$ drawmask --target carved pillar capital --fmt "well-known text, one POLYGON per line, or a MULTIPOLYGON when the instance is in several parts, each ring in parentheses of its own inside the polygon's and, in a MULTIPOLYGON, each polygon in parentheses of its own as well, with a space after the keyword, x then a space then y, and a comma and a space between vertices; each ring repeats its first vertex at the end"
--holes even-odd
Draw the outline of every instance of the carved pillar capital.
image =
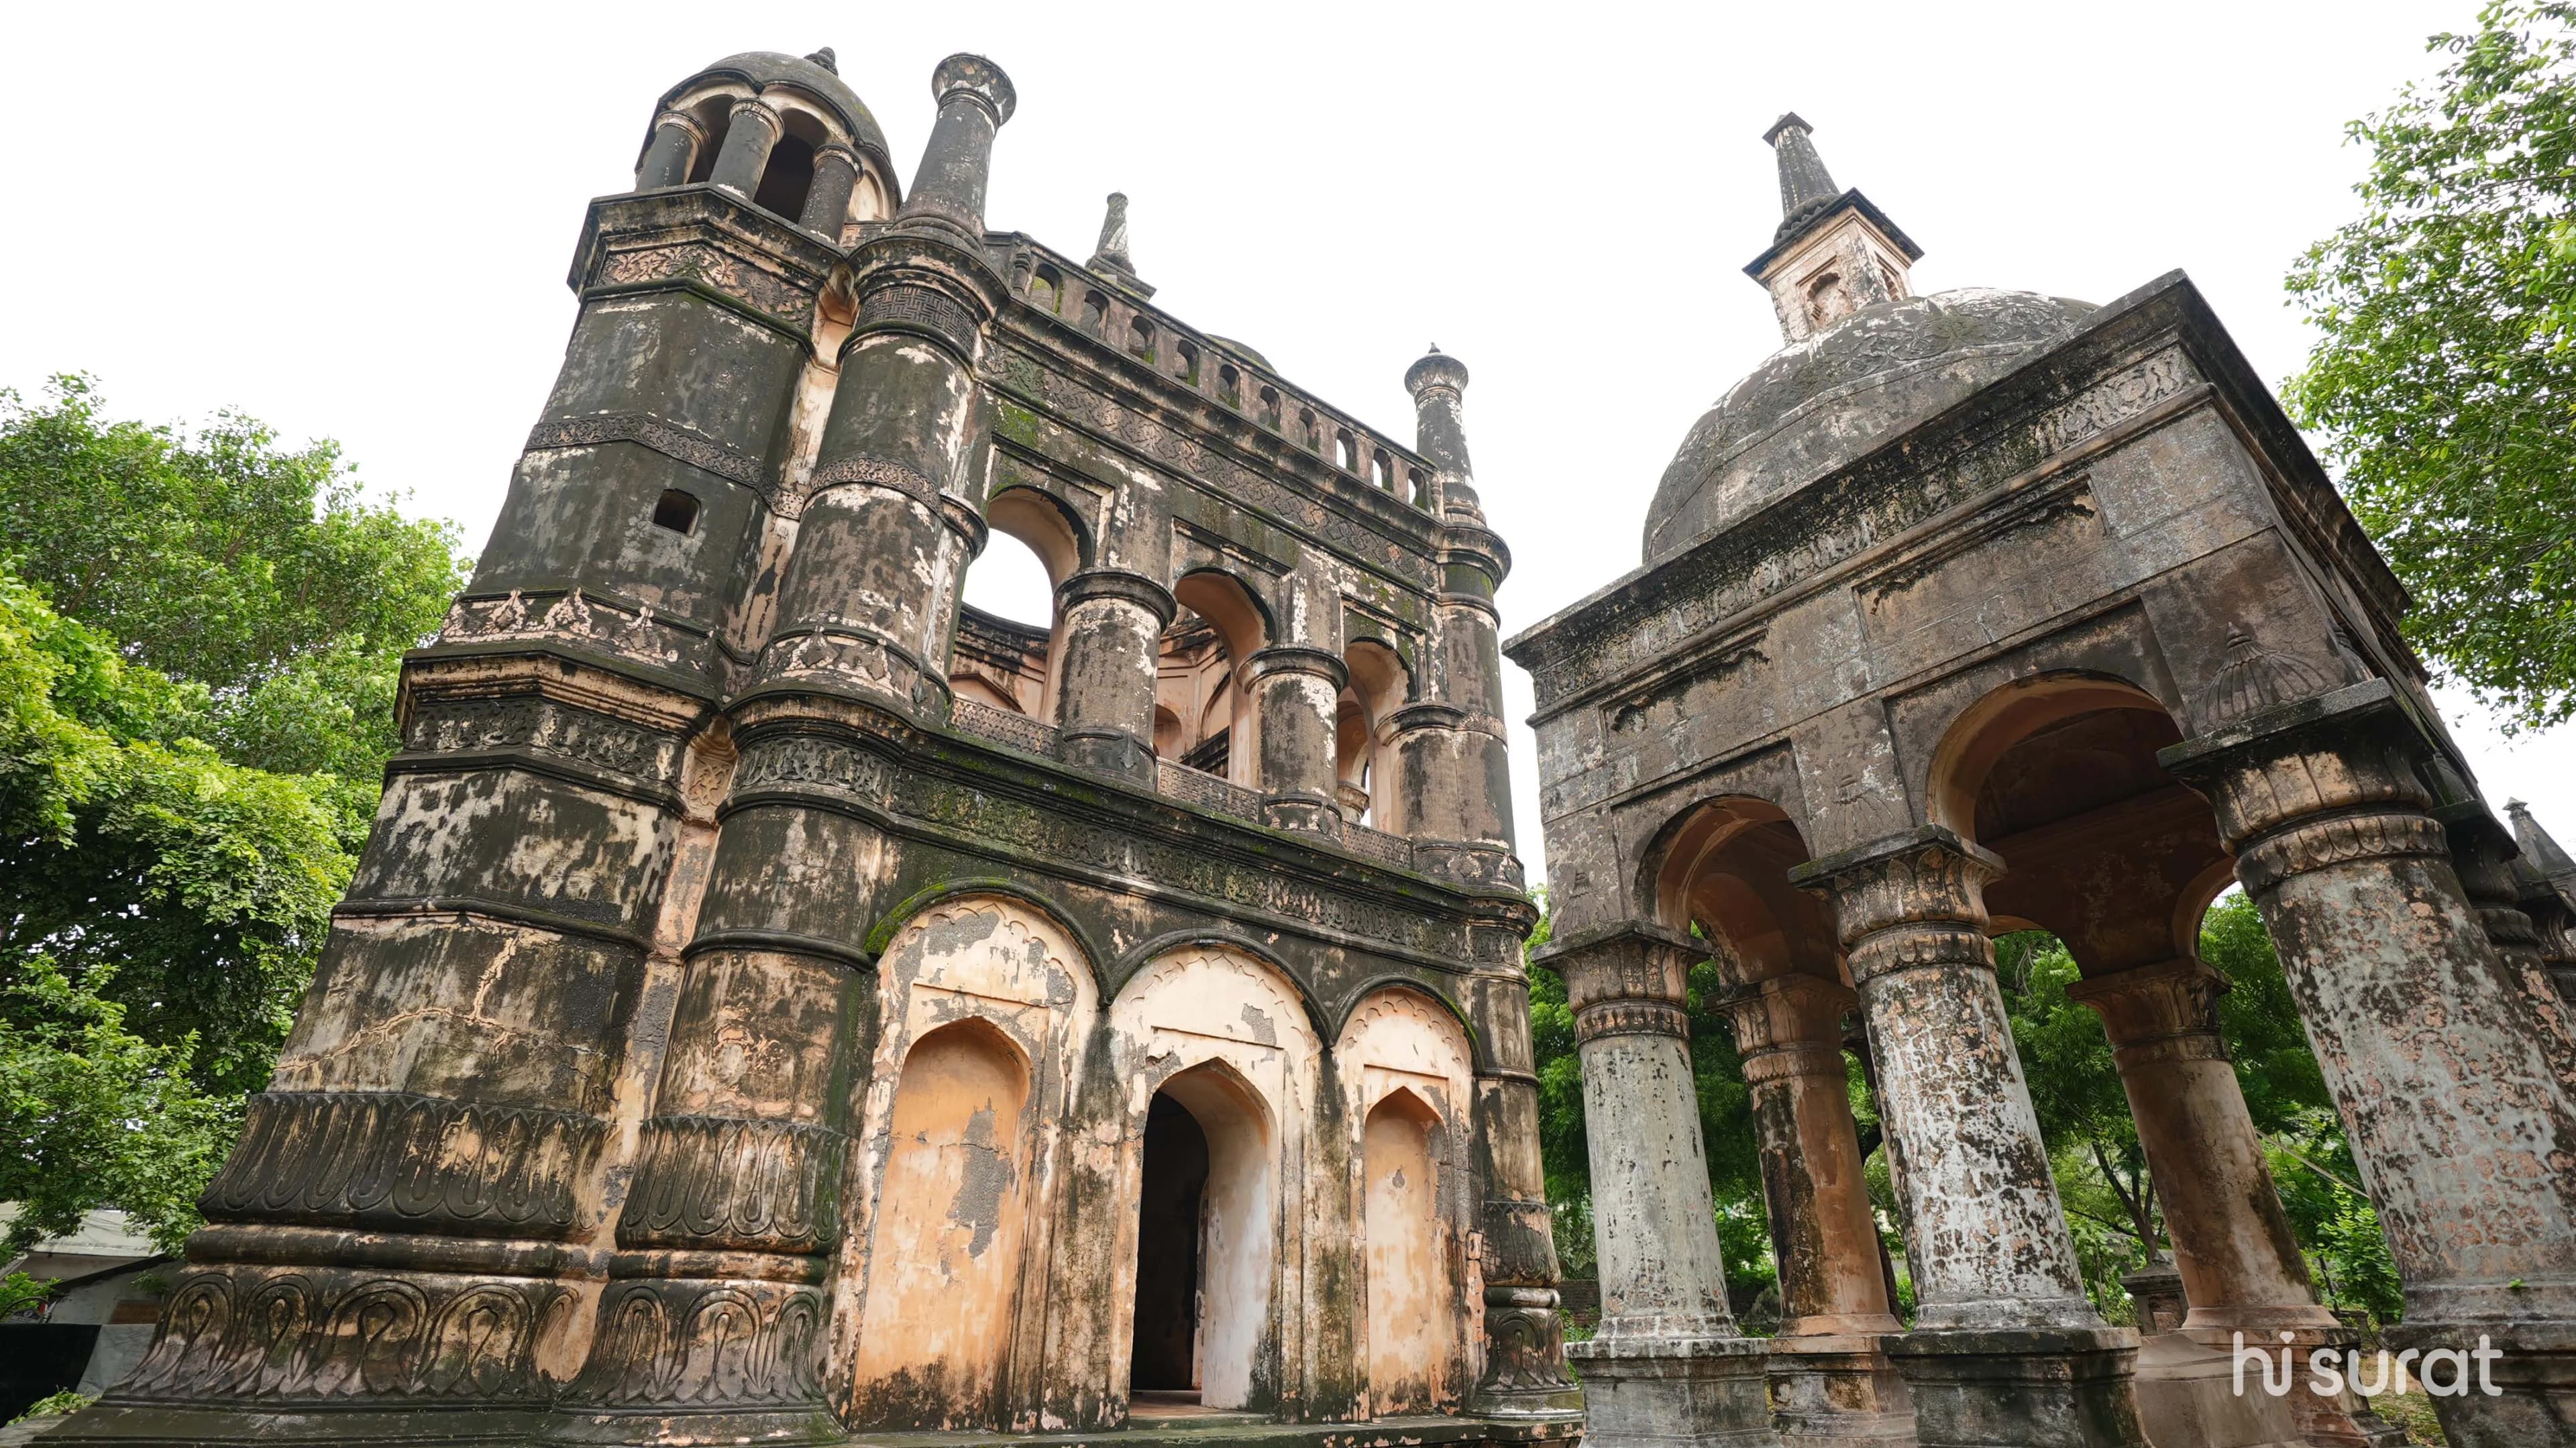
POLYGON ((1690 966, 1710 954, 1704 944, 1662 926, 1632 921, 1556 940, 1534 957, 1535 962, 1556 970, 1565 978, 1579 1043, 1613 1035, 1659 1035, 1687 1039, 1687 980, 1690 966))
POLYGON ((2385 680, 2375 679, 2265 711, 2159 751, 2158 762, 2211 800, 2223 840, 2239 857, 2239 872, 2249 890, 2258 892, 2285 877, 2360 859, 2446 853, 2445 833, 2427 814, 2433 799, 2414 765, 2428 746, 2385 680))
POLYGON ((1865 982, 1883 974, 1916 968, 1958 966, 1992 969, 1982 886, 2003 872, 2001 859, 1941 825, 1928 825, 1792 868, 1791 881, 1830 897, 1855 981, 1865 982))
POLYGON ((2216 1013, 2216 1001, 2231 988, 2223 975, 2195 957, 2178 957, 2076 982, 2068 987, 2067 996, 2094 1009, 2102 1018, 2116 1058, 2123 1067, 2151 1060, 2176 1059, 2228 1060, 2216 1013))
POLYGON ((1839 1081, 1847 1072, 1841 1048, 1843 1017, 1857 1006, 1857 993, 1837 982, 1810 975, 1794 974, 1754 982, 1730 992, 1721 1004, 1728 1012, 1736 1046, 1747 1082, 1756 1086, 1795 1076, 1830 1076, 1839 1081))

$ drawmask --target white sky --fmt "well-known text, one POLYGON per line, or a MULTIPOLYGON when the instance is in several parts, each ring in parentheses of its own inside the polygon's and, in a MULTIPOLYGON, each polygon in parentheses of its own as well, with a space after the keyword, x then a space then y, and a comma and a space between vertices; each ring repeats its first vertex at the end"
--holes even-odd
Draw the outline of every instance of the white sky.
MULTIPOLYGON (((1473 369, 1467 412, 1481 495, 1518 561, 1502 595, 1507 632, 1537 620, 1634 566, 1647 498, 1696 414, 1779 344, 1765 294, 1740 274, 1778 219, 1772 155, 1758 137, 1783 109, 1802 112, 1839 184, 1861 186, 1926 249, 1918 289, 2000 284, 2106 301, 2174 267, 2189 270, 2265 378, 2293 371, 2308 344, 2279 284, 2291 259, 2349 215, 2362 157, 2341 128, 2432 68, 2424 36, 2471 23, 2475 3, 1923 4, 1804 6, 1147 5, 178 7, 22 4, 0 8, 0 53, 11 60, 18 173, 0 229, 0 385, 31 391, 52 371, 95 372, 118 414, 190 421, 232 404, 298 438, 336 436, 367 478, 457 522, 478 550, 557 367, 574 309, 563 281, 587 198, 624 189, 659 91, 726 53, 833 46, 908 178, 934 116, 927 76, 953 50, 989 54, 1015 78, 1021 106, 999 138, 988 221, 1086 256, 1110 189, 1131 194, 1137 266, 1178 316, 1259 349, 1288 376, 1400 438, 1412 435, 1402 370, 1433 341, 1473 369)), ((2494 803, 2517 794, 2576 845, 2576 729, 2505 744, 2463 697, 2450 710, 2494 803)), ((1511 670, 1522 854, 1542 872, 1526 678, 1511 670)))

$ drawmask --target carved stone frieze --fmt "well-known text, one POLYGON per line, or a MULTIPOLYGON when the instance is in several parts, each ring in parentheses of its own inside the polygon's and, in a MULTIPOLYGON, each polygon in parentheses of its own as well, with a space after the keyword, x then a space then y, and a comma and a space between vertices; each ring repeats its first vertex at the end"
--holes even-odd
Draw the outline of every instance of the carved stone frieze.
POLYGON ((416 705, 405 732, 405 749, 417 753, 452 753, 502 749, 522 749, 555 755, 644 782, 666 786, 677 784, 683 743, 680 737, 534 695, 433 698, 416 705))
POLYGON ((592 284, 619 287, 642 287, 657 283, 692 283, 704 286, 795 331, 803 332, 811 322, 815 292, 797 281, 764 268, 753 261, 705 241, 691 240, 612 249, 598 262, 592 284))
POLYGON ((580 1227, 575 1185, 590 1169, 604 1141, 604 1124, 588 1115, 526 1107, 482 1105, 393 1092, 266 1092, 251 1098, 241 1141, 201 1199, 209 1220, 291 1222, 407 1230, 429 1227, 455 1234, 563 1238, 580 1227))
POLYGON ((820 1358, 826 1309, 820 1289, 808 1284, 729 1279, 717 1281, 675 1278, 614 1281, 601 1302, 598 1335, 586 1367, 568 1395, 576 1402, 616 1407, 820 1408, 820 1358))
POLYGON ((747 749, 732 782, 737 795, 777 789, 811 789, 877 805, 883 802, 887 773, 884 761, 872 753, 841 741, 809 734, 764 738, 747 749))
POLYGON ((295 1403, 385 1399, 469 1399, 493 1405, 541 1400, 547 1389, 535 1366, 536 1343, 574 1304, 573 1293, 553 1282, 407 1271, 398 1275, 325 1268, 279 1269, 225 1264, 188 1272, 173 1289, 146 1357, 108 1400, 295 1403))
POLYGON ((715 643, 704 633, 658 617, 650 605, 623 606, 576 589, 560 593, 513 590, 503 597, 460 598, 451 606, 438 635, 442 643, 482 642, 554 638, 566 640, 659 668, 695 672, 709 671, 716 659, 715 643))
POLYGON ((641 1167, 616 1233, 621 1246, 810 1253, 828 1250, 838 1237, 837 1186, 844 1135, 824 1127, 787 1122, 663 1115, 646 1123, 641 1167))

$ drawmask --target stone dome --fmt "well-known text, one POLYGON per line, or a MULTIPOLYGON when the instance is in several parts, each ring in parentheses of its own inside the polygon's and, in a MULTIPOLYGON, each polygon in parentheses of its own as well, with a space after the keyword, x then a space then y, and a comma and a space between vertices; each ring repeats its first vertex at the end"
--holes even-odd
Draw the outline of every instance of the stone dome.
POLYGON ((1643 552, 1648 564, 1672 557, 1705 535, 1731 525, 1784 495, 1848 463, 1897 432, 1968 397, 2039 349, 2071 332, 2094 305, 2022 291, 1962 289, 1870 306, 1769 358, 1698 419, 1662 479, 1647 518, 1643 552))
MULTIPOLYGON (((849 130, 852 146, 889 162, 891 158, 883 133, 868 108, 840 76, 815 57, 800 57, 774 52, 747 52, 726 57, 706 67, 664 95, 665 106, 710 77, 736 77, 756 90, 775 84, 791 86, 804 91, 834 109, 849 130)), ((828 59, 832 52, 825 50, 816 55, 828 59)))

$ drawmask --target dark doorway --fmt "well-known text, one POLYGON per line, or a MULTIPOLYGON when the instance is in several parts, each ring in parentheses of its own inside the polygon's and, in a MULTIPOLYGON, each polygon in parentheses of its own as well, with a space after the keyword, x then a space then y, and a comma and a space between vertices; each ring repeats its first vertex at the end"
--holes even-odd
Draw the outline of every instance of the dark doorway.
POLYGON ((1150 1102, 1144 1137, 1136 1297, 1131 1363, 1131 1390, 1163 1393, 1192 1393, 1199 1386, 1196 1358, 1203 1199, 1209 1172, 1209 1148, 1204 1132, 1189 1109, 1159 1093, 1150 1102))

